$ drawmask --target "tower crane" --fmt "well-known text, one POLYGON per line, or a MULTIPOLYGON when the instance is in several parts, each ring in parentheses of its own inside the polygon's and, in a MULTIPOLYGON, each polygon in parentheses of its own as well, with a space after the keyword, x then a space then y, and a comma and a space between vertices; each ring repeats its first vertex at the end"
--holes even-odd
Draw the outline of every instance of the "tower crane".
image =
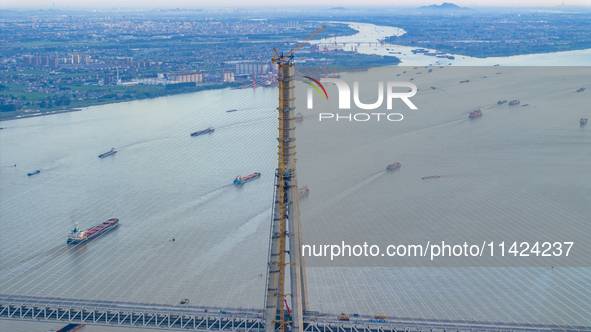
POLYGON ((272 59, 272 63, 282 63, 285 59, 289 59, 295 52, 307 43, 317 35, 325 28, 326 28, 326 25, 325 25, 318 29, 302 42, 286 54, 285 55, 281 54, 279 54, 277 50, 274 48, 274 56, 272 59))

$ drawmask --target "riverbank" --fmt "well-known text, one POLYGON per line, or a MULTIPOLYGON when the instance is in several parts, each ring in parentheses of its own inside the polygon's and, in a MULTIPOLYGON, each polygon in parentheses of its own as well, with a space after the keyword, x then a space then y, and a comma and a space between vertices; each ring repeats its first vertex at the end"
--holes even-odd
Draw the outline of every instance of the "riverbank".
POLYGON ((55 111, 42 113, 28 114, 11 118, 0 119, 0 121, 7 121, 20 119, 27 118, 42 116, 65 113, 82 111, 82 109, 66 109, 68 110, 55 111))
MULTIPOLYGON (((159 86, 142 85, 127 87, 105 86, 81 86, 87 91, 94 90, 101 91, 106 89, 111 93, 101 98, 85 100, 73 100, 68 104, 69 108, 65 111, 63 106, 57 106, 44 108, 22 109, 10 112, 0 112, 0 121, 13 120, 38 116, 64 113, 70 110, 102 105, 138 100, 149 99, 166 96, 197 92, 207 90, 212 90, 230 88, 237 88, 245 82, 234 82, 230 83, 218 83, 189 86, 185 86, 178 88, 169 88, 175 85, 159 86)), ((19 95, 17 91, 10 91, 11 94, 19 95)), ((70 89, 76 89, 76 87, 67 87, 70 89)))

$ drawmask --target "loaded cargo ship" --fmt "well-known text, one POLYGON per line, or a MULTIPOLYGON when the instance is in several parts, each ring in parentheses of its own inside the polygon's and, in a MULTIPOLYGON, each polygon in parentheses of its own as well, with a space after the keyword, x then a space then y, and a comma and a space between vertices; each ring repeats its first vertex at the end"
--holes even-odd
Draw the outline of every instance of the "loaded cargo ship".
POLYGON ((469 117, 470 119, 477 118, 482 116, 482 113, 480 109, 478 110, 476 110, 472 112, 470 112, 469 117))
POLYGON ((76 227, 70 233, 67 240, 67 244, 77 244, 85 242, 101 235, 114 229, 118 227, 119 219, 113 218, 104 222, 85 231, 80 230, 78 227, 78 223, 76 221, 76 227))
POLYGON ((243 177, 239 175, 240 176, 237 176, 233 182, 235 184, 239 184, 237 185, 243 184, 259 177, 260 177, 261 174, 257 172, 250 175, 243 177))
POLYGON ((587 124, 588 120, 588 118, 581 118, 580 120, 580 124, 583 125, 587 124))
POLYGON ((98 156, 99 158, 103 158, 114 154, 118 152, 115 150, 117 149, 113 148, 111 150, 98 156))
POLYGON ((429 179, 440 178, 440 177, 439 175, 436 175, 432 176, 422 177, 423 181, 425 179, 429 179))
POLYGON ((213 127, 210 127, 204 130, 199 131, 192 133, 191 134, 192 137, 197 136, 204 134, 211 133, 215 131, 213 127))
POLYGON ((389 171, 393 171, 399 169, 401 167, 401 163, 397 162, 396 162, 392 164, 387 166, 387 170, 389 171))

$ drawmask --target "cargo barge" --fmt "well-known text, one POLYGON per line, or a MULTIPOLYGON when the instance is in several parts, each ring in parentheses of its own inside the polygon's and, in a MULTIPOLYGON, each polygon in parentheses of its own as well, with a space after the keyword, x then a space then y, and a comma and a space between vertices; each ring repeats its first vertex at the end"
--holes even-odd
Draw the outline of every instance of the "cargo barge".
POLYGON ((260 177, 261 174, 257 172, 256 172, 252 174, 244 177, 240 176, 240 175, 236 177, 233 183, 238 185, 243 184, 252 180, 260 177))
POLYGON ((80 230, 78 227, 78 223, 76 221, 76 227, 70 233, 67 240, 67 244, 77 244, 85 242, 101 235, 114 229, 118 227, 119 219, 113 218, 104 222, 85 231, 80 230))
POLYGON ((117 149, 113 148, 111 150, 98 156, 100 158, 104 158, 106 157, 114 154, 118 152, 115 150, 117 149))
POLYGON ((480 109, 478 110, 476 110, 472 112, 470 112, 469 117, 470 119, 477 118, 482 116, 482 113, 480 109))
POLYGON ((36 170, 32 172, 27 174, 29 176, 36 175, 34 174, 39 174, 40 172, 40 170, 36 170))
POLYGON ((71 323, 73 324, 69 324, 62 328, 54 332, 73 332, 78 330, 84 327, 86 325, 84 324, 79 324, 71 323))
POLYGON ((588 118, 581 118, 580 120, 580 124, 583 125, 587 124, 588 120, 588 118))
POLYGON ((198 136, 200 135, 214 132, 216 130, 212 127, 210 127, 204 130, 199 131, 192 133, 191 134, 192 137, 198 136))
POLYGON ((436 175, 432 176, 422 177, 423 181, 425 179, 429 179, 440 178, 440 177, 439 175, 436 175))
POLYGON ((387 166, 387 171, 393 171, 399 169, 401 167, 401 163, 397 162, 387 166))

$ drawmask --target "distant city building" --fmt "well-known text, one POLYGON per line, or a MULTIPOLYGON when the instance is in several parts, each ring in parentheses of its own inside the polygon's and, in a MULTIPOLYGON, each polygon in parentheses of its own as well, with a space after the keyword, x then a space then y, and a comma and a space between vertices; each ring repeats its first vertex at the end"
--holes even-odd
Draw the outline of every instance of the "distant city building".
POLYGON ((245 80, 249 78, 249 75, 247 74, 235 74, 233 75, 235 80, 237 79, 240 80, 245 80))
POLYGON ((23 65, 28 66, 30 66, 32 64, 32 60, 33 56, 29 55, 25 55, 24 57, 23 55, 23 65))
POLYGON ((179 82, 171 80, 164 79, 158 78, 150 78, 146 79, 135 79, 134 81, 138 83, 138 84, 151 85, 163 85, 179 83, 179 82))
POLYGON ((169 80, 176 81, 181 83, 188 82, 203 82, 203 74, 198 72, 182 72, 180 73, 170 73, 165 76, 167 76, 169 80))
POLYGON ((44 66, 48 66, 49 64, 49 57, 47 56, 43 56, 39 57, 41 58, 41 65, 44 66))
POLYGON ((151 61, 146 59, 142 60, 137 61, 137 67, 140 68, 150 68, 151 66, 151 61))
POLYGON ((243 62, 238 62, 236 65, 236 74, 247 74, 252 75, 261 73, 263 74, 267 74, 270 72, 277 72, 277 64, 270 63, 266 62, 257 62, 245 61, 243 62))
POLYGON ((234 73, 232 72, 223 72, 222 78, 223 76, 223 82, 234 82, 234 73))
POLYGON ((122 62, 124 65, 128 66, 132 66, 133 64, 133 57, 118 57, 118 60, 122 62))
POLYGON ((58 60, 60 60, 56 57, 51 57, 53 58, 49 58, 49 66, 52 68, 57 68, 58 66, 58 60))
POLYGON ((117 82, 116 86, 135 86, 139 84, 137 81, 134 81, 130 82, 117 82))

